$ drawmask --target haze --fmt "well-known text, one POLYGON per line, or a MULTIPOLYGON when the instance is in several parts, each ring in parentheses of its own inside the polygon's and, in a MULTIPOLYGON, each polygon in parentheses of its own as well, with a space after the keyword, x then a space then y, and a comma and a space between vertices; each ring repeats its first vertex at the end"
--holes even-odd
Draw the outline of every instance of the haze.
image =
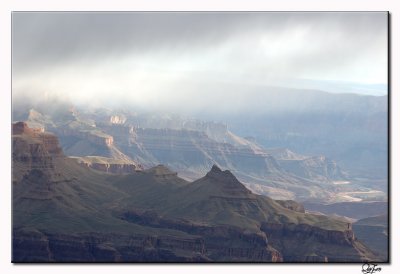
POLYGON ((381 12, 355 13, 324 13, 200 12, 66 13, 36 13, 14 12, 12 17, 13 98, 43 98, 48 96, 64 98, 80 103, 103 104, 121 104, 153 109, 180 110, 188 112, 215 109, 225 112, 239 109, 264 108, 259 99, 276 86, 303 89, 315 89, 333 92, 383 95, 387 94, 387 13, 381 12))

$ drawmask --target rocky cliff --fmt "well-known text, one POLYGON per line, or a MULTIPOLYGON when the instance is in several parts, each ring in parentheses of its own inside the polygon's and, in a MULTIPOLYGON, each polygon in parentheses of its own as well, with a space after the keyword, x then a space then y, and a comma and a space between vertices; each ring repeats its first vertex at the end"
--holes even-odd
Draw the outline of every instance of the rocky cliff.
POLYGON ((58 234, 25 229, 15 229, 13 235, 13 262, 174 262, 178 261, 183 262, 202 262, 211 260, 205 254, 204 242, 201 238, 191 237, 183 238, 181 237, 149 235, 132 233, 128 234, 100 233, 95 232, 74 234, 58 234))
POLYGON ((154 165, 162 163, 166 163, 175 169, 187 174, 194 173, 191 179, 194 179, 205 174, 210 166, 214 163, 233 170, 238 170, 249 175, 263 176, 273 173, 280 168, 274 159, 268 155, 256 153, 249 147, 242 146, 240 147, 227 143, 220 143, 208 137, 205 132, 189 130, 161 129, 151 129, 137 128, 135 141, 129 146, 122 146, 121 149, 127 152, 128 155, 148 165, 154 165))
POLYGON ((92 129, 94 130, 82 130, 71 128, 63 128, 65 129, 61 129, 57 130, 57 133, 63 136, 69 136, 78 138, 88 140, 88 141, 100 146, 104 145, 109 146, 113 145, 114 141, 112 136, 105 134, 98 130, 92 129))
POLYGON ((364 251, 371 256, 373 253, 367 248, 355 239, 354 232, 350 229, 339 231, 323 229, 305 224, 292 224, 294 223, 282 224, 271 223, 263 222, 260 229, 265 232, 272 246, 283 253, 283 261, 301 262, 310 260, 315 261, 340 262, 353 262, 358 260, 365 261, 370 259, 363 254, 364 251), (303 237, 307 234, 307 238, 303 237))
POLYGON ((204 245, 204 254, 207 254, 209 258, 214 261, 231 261, 233 257, 235 261, 239 261, 282 262, 282 255, 268 244, 268 241, 264 233, 256 233, 244 230, 236 227, 223 225, 216 226, 188 221, 183 219, 171 219, 163 218, 153 211, 131 211, 122 212, 121 218, 138 224, 160 228, 176 229, 194 235, 200 236, 204 245))
POLYGON ((136 132, 136 128, 130 125, 122 124, 116 124, 100 123, 98 126, 105 132, 111 136, 113 136, 114 141, 120 145, 129 146, 135 143, 137 135, 136 132))
POLYGON ((13 168, 16 172, 13 172, 13 182, 20 180, 32 170, 54 170, 54 158, 63 157, 63 152, 59 145, 58 138, 54 135, 50 133, 46 133, 41 129, 37 129, 29 128, 26 123, 19 122, 12 125, 13 132, 12 145, 12 150, 13 168))
POLYGON ((129 160, 120 160, 111 158, 96 156, 87 156, 85 157, 71 157, 74 159, 80 164, 87 167, 100 171, 108 173, 117 174, 126 174, 133 173, 139 171, 143 169, 141 165, 129 160))
MULTIPOLYGON (((22 122, 18 122, 13 124, 12 128, 13 136, 22 138, 27 137, 32 140, 31 144, 35 143, 41 145, 43 145, 43 149, 51 155, 58 156, 62 155, 62 150, 59 144, 58 138, 52 134, 47 132, 45 133, 43 128, 30 128, 26 123, 22 122)), ((14 148, 18 151, 17 147, 14 148)))
POLYGON ((335 180, 342 180, 347 178, 347 174, 344 173, 338 166, 336 162, 323 156, 314 156, 312 157, 308 157, 301 159, 283 159, 279 160, 279 164, 288 172, 295 174, 301 177, 313 179, 317 178, 335 180))

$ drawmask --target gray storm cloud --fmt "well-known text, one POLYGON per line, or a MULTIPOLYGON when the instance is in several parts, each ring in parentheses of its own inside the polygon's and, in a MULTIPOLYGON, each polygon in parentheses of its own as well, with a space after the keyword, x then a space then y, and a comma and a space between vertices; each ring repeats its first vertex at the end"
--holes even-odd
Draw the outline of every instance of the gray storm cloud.
POLYGON ((252 105, 251 99, 243 95, 249 88, 264 86, 308 87, 306 83, 314 83, 309 87, 332 91, 337 83, 357 83, 357 85, 378 84, 387 85, 387 13, 329 13, 195 12, 75 13, 33 13, 15 12, 12 17, 13 96, 30 94, 34 96, 48 94, 68 96, 72 99, 84 101, 121 102, 154 107, 175 107, 203 108, 215 101, 222 100, 231 106, 252 105))

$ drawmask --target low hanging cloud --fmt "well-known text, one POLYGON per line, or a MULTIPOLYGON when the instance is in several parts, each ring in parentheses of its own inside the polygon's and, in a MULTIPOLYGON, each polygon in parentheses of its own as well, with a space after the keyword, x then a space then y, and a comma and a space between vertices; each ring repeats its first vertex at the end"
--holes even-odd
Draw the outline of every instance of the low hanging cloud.
POLYGON ((313 89, 334 89, 336 83, 352 83, 359 85, 379 84, 385 86, 387 77, 387 13, 308 13, 220 12, 134 12, 112 13, 33 13, 15 12, 12 17, 13 96, 63 96, 78 102, 121 103, 154 108, 202 110, 211 107, 217 107, 222 100, 226 109, 252 105, 255 99, 245 95, 249 89, 275 86, 307 88, 307 80, 313 89))

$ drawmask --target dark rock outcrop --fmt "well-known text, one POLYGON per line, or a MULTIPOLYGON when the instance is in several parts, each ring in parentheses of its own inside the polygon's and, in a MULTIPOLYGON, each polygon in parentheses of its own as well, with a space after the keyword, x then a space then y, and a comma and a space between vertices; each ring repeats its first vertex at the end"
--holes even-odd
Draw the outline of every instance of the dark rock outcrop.
POLYGON ((354 233, 351 229, 342 231, 334 230, 328 230, 305 224, 285 224, 269 223, 263 222, 260 229, 267 235, 269 242, 274 247, 283 254, 283 260, 295 262, 314 261, 347 262, 359 261, 361 256, 361 261, 368 261, 369 259, 360 253, 367 248, 359 244, 355 238, 354 233))
POLYGON ((153 236, 137 234, 132 233, 128 235, 111 233, 98 233, 94 232, 74 234, 65 234, 34 231, 28 231, 21 229, 15 229, 13 235, 13 262, 124 262, 174 262, 178 261, 187 262, 193 262, 208 261, 209 259, 205 254, 204 243, 201 238, 189 237, 191 238, 182 238, 171 236, 153 236))
POLYGON ((264 233, 255 233, 236 227, 224 225, 215 226, 197 223, 182 219, 171 219, 163 218, 153 211, 137 211, 132 210, 124 212, 119 216, 123 219, 142 225, 160 228, 165 228, 178 230, 201 237, 204 244, 204 252, 211 260, 218 261, 233 261, 282 262, 282 255, 272 247, 268 245, 268 241, 264 233))

